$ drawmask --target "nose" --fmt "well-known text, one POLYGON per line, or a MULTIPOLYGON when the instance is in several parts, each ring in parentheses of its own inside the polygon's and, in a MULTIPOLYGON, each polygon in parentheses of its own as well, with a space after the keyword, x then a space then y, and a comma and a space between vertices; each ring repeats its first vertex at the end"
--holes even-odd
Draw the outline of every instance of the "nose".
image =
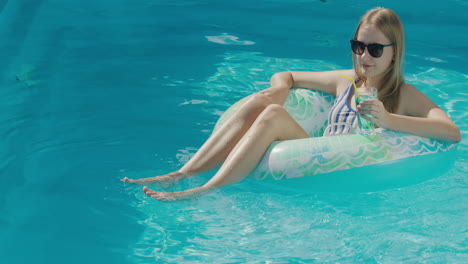
POLYGON ((362 60, 367 61, 371 58, 373 57, 370 55, 367 47, 365 47, 364 50, 363 54, 360 55, 361 59, 362 60))

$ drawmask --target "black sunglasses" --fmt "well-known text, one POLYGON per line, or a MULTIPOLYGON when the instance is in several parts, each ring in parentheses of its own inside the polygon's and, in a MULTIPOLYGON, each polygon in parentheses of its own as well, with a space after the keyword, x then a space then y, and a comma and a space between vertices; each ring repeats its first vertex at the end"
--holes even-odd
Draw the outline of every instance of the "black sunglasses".
POLYGON ((375 43, 370 44, 366 44, 360 41, 356 40, 350 40, 352 52, 358 55, 362 55, 364 53, 366 46, 367 48, 369 53, 372 57, 377 58, 381 57, 382 56, 384 47, 392 46, 395 44, 390 44, 386 45, 375 43))

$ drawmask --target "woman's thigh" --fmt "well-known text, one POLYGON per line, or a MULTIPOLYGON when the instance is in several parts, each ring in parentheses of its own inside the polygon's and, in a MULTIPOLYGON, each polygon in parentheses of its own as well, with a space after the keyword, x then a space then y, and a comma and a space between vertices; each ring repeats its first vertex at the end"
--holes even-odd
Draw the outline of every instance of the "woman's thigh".
POLYGON ((304 130, 296 120, 287 112, 285 108, 280 105, 276 104, 271 104, 265 108, 265 109, 258 117, 254 124, 254 129, 260 129, 265 130, 264 133, 268 134, 274 141, 307 138, 309 137, 308 133, 304 130))

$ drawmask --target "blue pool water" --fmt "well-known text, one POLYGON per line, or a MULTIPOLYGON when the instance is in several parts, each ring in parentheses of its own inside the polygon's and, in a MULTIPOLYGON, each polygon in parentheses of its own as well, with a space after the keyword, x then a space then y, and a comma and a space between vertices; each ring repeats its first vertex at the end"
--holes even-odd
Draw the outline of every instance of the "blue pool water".
MULTIPOLYGON (((2 0, 0 4, 1 67, 0 114, 0 263, 465 263, 468 258, 467 231, 468 214, 467 95, 468 75, 465 61, 468 56, 467 18, 468 6, 466 1, 391 1, 324 1, 284 0, 240 1, 188 0, 181 1, 159 0, 68 1, 60 0, 2 0), (449 113, 464 135, 455 162, 448 172, 417 184, 373 192, 313 192, 305 193, 265 186, 249 179, 197 200, 172 203, 162 203, 145 197, 140 188, 118 181, 124 177, 136 178, 163 174, 175 170, 188 160, 209 135, 218 117, 230 104, 247 95, 267 87, 269 78, 274 72, 289 70, 325 70, 351 68, 351 59, 348 44, 359 18, 366 10, 378 5, 391 8, 399 13, 405 26, 407 40, 406 81, 416 86, 449 113)), ((200 185, 208 178, 209 174, 180 183, 179 190, 200 185)))

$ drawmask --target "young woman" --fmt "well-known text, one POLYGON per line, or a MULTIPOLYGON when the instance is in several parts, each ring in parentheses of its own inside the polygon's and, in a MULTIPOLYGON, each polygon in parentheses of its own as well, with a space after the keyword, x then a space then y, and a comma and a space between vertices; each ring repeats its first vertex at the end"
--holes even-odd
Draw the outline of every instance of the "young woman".
MULTIPOLYGON (((271 87, 253 95, 217 130, 212 134, 187 164, 177 171, 166 175, 136 180, 125 178, 121 181, 141 184, 152 183, 169 184, 213 169, 222 164, 216 174, 203 186, 180 192, 157 192, 146 187, 142 188, 146 195, 161 200, 173 200, 197 197, 212 191, 219 187, 241 181, 253 170, 270 144, 274 141, 307 138, 308 134, 286 111, 282 106, 292 87, 298 87, 318 90, 337 96, 335 103, 330 115, 340 118, 330 118, 333 126, 333 120, 346 121, 350 126, 355 127, 357 113, 373 115, 373 118, 361 115, 379 127, 450 142, 459 142, 461 138, 459 129, 441 109, 426 96, 413 86, 404 82, 403 68, 404 36, 402 24, 397 14, 386 8, 375 8, 367 12, 360 20, 351 43, 354 69, 337 71, 315 72, 282 72, 274 74, 271 79, 271 87), (345 101, 352 102, 354 96, 351 82, 339 74, 354 77, 358 87, 363 85, 377 87, 379 99, 363 101, 358 105, 356 110, 337 106, 345 101)), ((343 129, 332 130, 328 133, 340 134, 343 129)))

